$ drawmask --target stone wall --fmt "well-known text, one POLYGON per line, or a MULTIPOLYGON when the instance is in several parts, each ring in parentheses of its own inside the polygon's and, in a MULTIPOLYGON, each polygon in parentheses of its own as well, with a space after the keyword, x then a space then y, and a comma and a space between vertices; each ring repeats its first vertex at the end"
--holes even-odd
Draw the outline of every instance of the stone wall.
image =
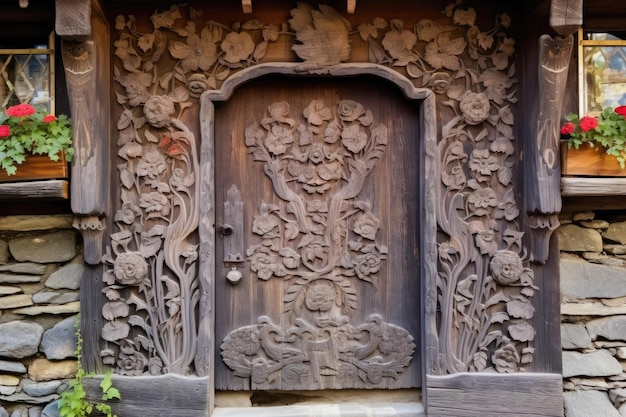
POLYGON ((79 234, 72 229, 72 216, 58 215, 54 216, 14 216, 0 217, 0 417, 50 417, 58 415, 55 402, 76 372, 77 364, 74 353, 76 345, 75 324, 79 310, 79 287, 83 264, 80 248, 79 234))
POLYGON ((561 332, 563 351, 563 365, 565 412, 566 417, 626 417, 626 217, 625 213, 605 212, 562 213, 560 227, 557 232, 561 249, 561 284, 562 302, 561 306, 562 322, 561 332))

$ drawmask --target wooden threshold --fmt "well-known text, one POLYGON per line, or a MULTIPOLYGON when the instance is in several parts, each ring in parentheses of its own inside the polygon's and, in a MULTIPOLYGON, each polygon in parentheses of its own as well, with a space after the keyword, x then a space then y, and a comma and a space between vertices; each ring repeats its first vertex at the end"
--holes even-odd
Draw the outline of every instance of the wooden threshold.
POLYGON ((65 200, 69 198, 69 184, 68 180, 46 180, 42 181, 17 182, 11 183, 0 183, 0 201, 15 200, 65 200))

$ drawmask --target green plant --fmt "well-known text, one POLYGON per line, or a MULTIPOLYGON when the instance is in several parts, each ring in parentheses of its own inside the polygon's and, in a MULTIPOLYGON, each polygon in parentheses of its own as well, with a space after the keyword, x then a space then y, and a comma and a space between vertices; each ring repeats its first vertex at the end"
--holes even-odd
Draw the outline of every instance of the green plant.
POLYGON ((24 162, 29 154, 36 154, 47 155, 50 159, 55 161, 59 160, 61 152, 65 152, 66 159, 71 161, 74 151, 72 144, 72 133, 69 119, 64 114, 57 117, 42 110, 37 110, 29 104, 23 103, 18 105, 7 108, 5 112, 0 113, 0 167, 5 170, 8 175, 14 175, 17 170, 16 166, 24 162))
POLYGON ((603 147, 606 153, 615 157, 623 170, 626 166, 626 106, 620 106, 615 108, 609 107, 604 109, 598 117, 590 116, 579 117, 577 114, 569 114, 566 118, 567 122, 561 127, 561 134, 569 136, 568 145, 577 149, 582 143, 588 143, 592 148, 596 145, 603 147))
MULTIPOLYGON (((76 323, 77 347, 75 351, 78 363, 78 369, 75 378, 69 384, 69 388, 62 393, 59 403, 59 412, 61 417, 82 417, 90 415, 95 409, 108 417, 118 417, 112 414, 111 406, 107 404, 98 402, 96 403, 91 402, 86 399, 86 393, 83 384, 83 378, 95 375, 93 374, 87 374, 81 365, 82 353, 82 338, 80 332, 80 322, 78 319, 76 323)), ((111 376, 113 376, 110 371, 105 374, 100 384, 102 391, 101 399, 105 401, 113 399, 121 399, 121 395, 117 389, 113 387, 111 376)))

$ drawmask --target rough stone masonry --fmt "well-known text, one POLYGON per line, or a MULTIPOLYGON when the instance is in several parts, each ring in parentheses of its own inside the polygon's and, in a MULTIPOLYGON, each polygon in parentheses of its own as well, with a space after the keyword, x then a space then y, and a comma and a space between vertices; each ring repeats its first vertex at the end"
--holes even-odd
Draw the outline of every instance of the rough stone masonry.
POLYGON ((72 229, 72 215, 57 215, 53 216, 14 216, 0 217, 0 417, 58 417, 57 402, 69 379, 73 378, 77 369, 75 354, 76 342, 75 325, 79 310, 79 289, 83 266, 78 233, 72 229))

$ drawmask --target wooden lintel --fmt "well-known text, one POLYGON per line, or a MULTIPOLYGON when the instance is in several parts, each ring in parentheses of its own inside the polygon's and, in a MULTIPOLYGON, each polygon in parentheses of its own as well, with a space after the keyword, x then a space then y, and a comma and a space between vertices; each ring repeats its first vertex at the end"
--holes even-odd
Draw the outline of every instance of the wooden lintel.
POLYGON ((65 39, 80 40, 86 39, 91 33, 91 1, 79 0, 56 0, 56 11, 55 30, 58 35, 65 39))
POLYGON ((64 199, 69 199, 69 186, 67 180, 45 180, 43 181, 20 182, 10 183, 0 183, 0 201, 13 200, 27 200, 64 199))

